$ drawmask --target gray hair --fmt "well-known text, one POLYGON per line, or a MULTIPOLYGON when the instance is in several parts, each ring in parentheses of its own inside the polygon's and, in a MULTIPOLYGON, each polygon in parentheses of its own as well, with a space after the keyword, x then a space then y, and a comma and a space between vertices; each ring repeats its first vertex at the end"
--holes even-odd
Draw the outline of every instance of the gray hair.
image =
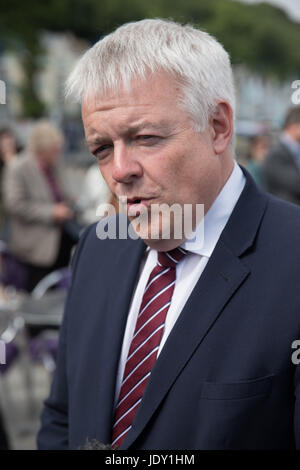
POLYGON ((209 117, 213 112, 218 100, 226 100, 235 113, 235 96, 233 78, 229 55, 218 41, 209 34, 190 25, 183 25, 170 21, 159 19, 147 19, 141 21, 125 24, 99 41, 83 55, 68 78, 66 85, 66 97, 72 97, 79 102, 89 97, 104 96, 107 90, 117 92, 122 85, 129 90, 132 79, 137 78, 146 80, 149 74, 162 70, 171 73, 179 83, 182 94, 179 99, 179 103, 191 115, 197 130, 202 131, 206 127, 209 117))

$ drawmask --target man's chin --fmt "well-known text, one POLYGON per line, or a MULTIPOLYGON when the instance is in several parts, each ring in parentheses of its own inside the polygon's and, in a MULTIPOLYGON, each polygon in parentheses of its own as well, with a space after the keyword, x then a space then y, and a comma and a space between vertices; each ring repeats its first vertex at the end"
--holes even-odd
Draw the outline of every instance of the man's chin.
POLYGON ((156 250, 157 251, 169 251, 181 245, 184 241, 185 240, 169 239, 170 240, 162 239, 155 240, 153 239, 143 239, 144 243, 152 249, 156 250))
POLYGON ((162 236, 159 230, 154 233, 150 226, 147 224, 144 225, 139 222, 136 218, 130 218, 129 216, 130 223, 134 233, 140 238, 146 242, 157 241, 159 241, 162 237, 162 236))
POLYGON ((161 224, 149 224, 145 223, 145 225, 141 224, 136 218, 130 218, 134 220, 129 219, 133 230, 136 235, 144 241, 146 245, 158 251, 167 251, 172 249, 180 245, 184 240, 182 239, 174 239, 170 233, 170 228, 165 226, 163 231, 161 224))

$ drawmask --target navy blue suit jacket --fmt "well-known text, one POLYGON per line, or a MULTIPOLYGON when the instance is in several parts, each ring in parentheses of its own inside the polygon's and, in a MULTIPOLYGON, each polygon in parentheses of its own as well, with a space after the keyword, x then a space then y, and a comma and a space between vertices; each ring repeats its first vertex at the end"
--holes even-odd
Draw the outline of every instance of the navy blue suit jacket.
MULTIPOLYGON (((300 338, 300 209, 259 190, 246 172, 246 185, 204 271, 169 336, 155 365, 134 422, 122 445, 122 449, 289 449, 300 448, 300 369, 292 361, 292 342, 300 338)), ((39 449, 75 449, 85 444, 87 438, 110 443, 117 370, 129 306, 145 247, 142 240, 98 240, 94 224, 87 230, 79 243, 73 264, 73 279, 67 302, 61 331, 57 367, 50 395, 45 404, 38 440, 39 449)))

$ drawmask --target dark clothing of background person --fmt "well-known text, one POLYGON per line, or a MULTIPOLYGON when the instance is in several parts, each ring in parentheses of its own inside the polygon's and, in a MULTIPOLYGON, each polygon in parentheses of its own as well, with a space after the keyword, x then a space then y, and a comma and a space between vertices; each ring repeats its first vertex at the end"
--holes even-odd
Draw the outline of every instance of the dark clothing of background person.
POLYGON ((48 267, 41 267, 29 264, 30 263, 24 263, 24 267, 26 271, 26 291, 31 292, 40 281, 47 275, 54 271, 65 267, 69 265, 71 253, 72 249, 77 242, 64 230, 62 230, 61 239, 59 250, 56 261, 55 260, 54 264, 48 267))
POLYGON ((265 189, 276 196, 287 201, 300 205, 300 154, 298 159, 297 153, 293 151, 291 146, 286 139, 281 138, 280 142, 275 148, 270 151, 265 160, 263 167, 263 174, 265 185, 265 189))

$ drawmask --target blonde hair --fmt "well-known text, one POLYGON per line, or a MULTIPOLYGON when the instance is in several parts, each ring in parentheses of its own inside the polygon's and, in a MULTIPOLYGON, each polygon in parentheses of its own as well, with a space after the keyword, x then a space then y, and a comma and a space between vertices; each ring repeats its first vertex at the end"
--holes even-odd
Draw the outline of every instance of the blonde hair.
POLYGON ((59 128, 54 125, 49 121, 44 119, 37 122, 34 126, 28 140, 27 147, 30 152, 34 152, 48 149, 54 145, 62 146, 64 141, 64 137, 62 133, 59 128))

